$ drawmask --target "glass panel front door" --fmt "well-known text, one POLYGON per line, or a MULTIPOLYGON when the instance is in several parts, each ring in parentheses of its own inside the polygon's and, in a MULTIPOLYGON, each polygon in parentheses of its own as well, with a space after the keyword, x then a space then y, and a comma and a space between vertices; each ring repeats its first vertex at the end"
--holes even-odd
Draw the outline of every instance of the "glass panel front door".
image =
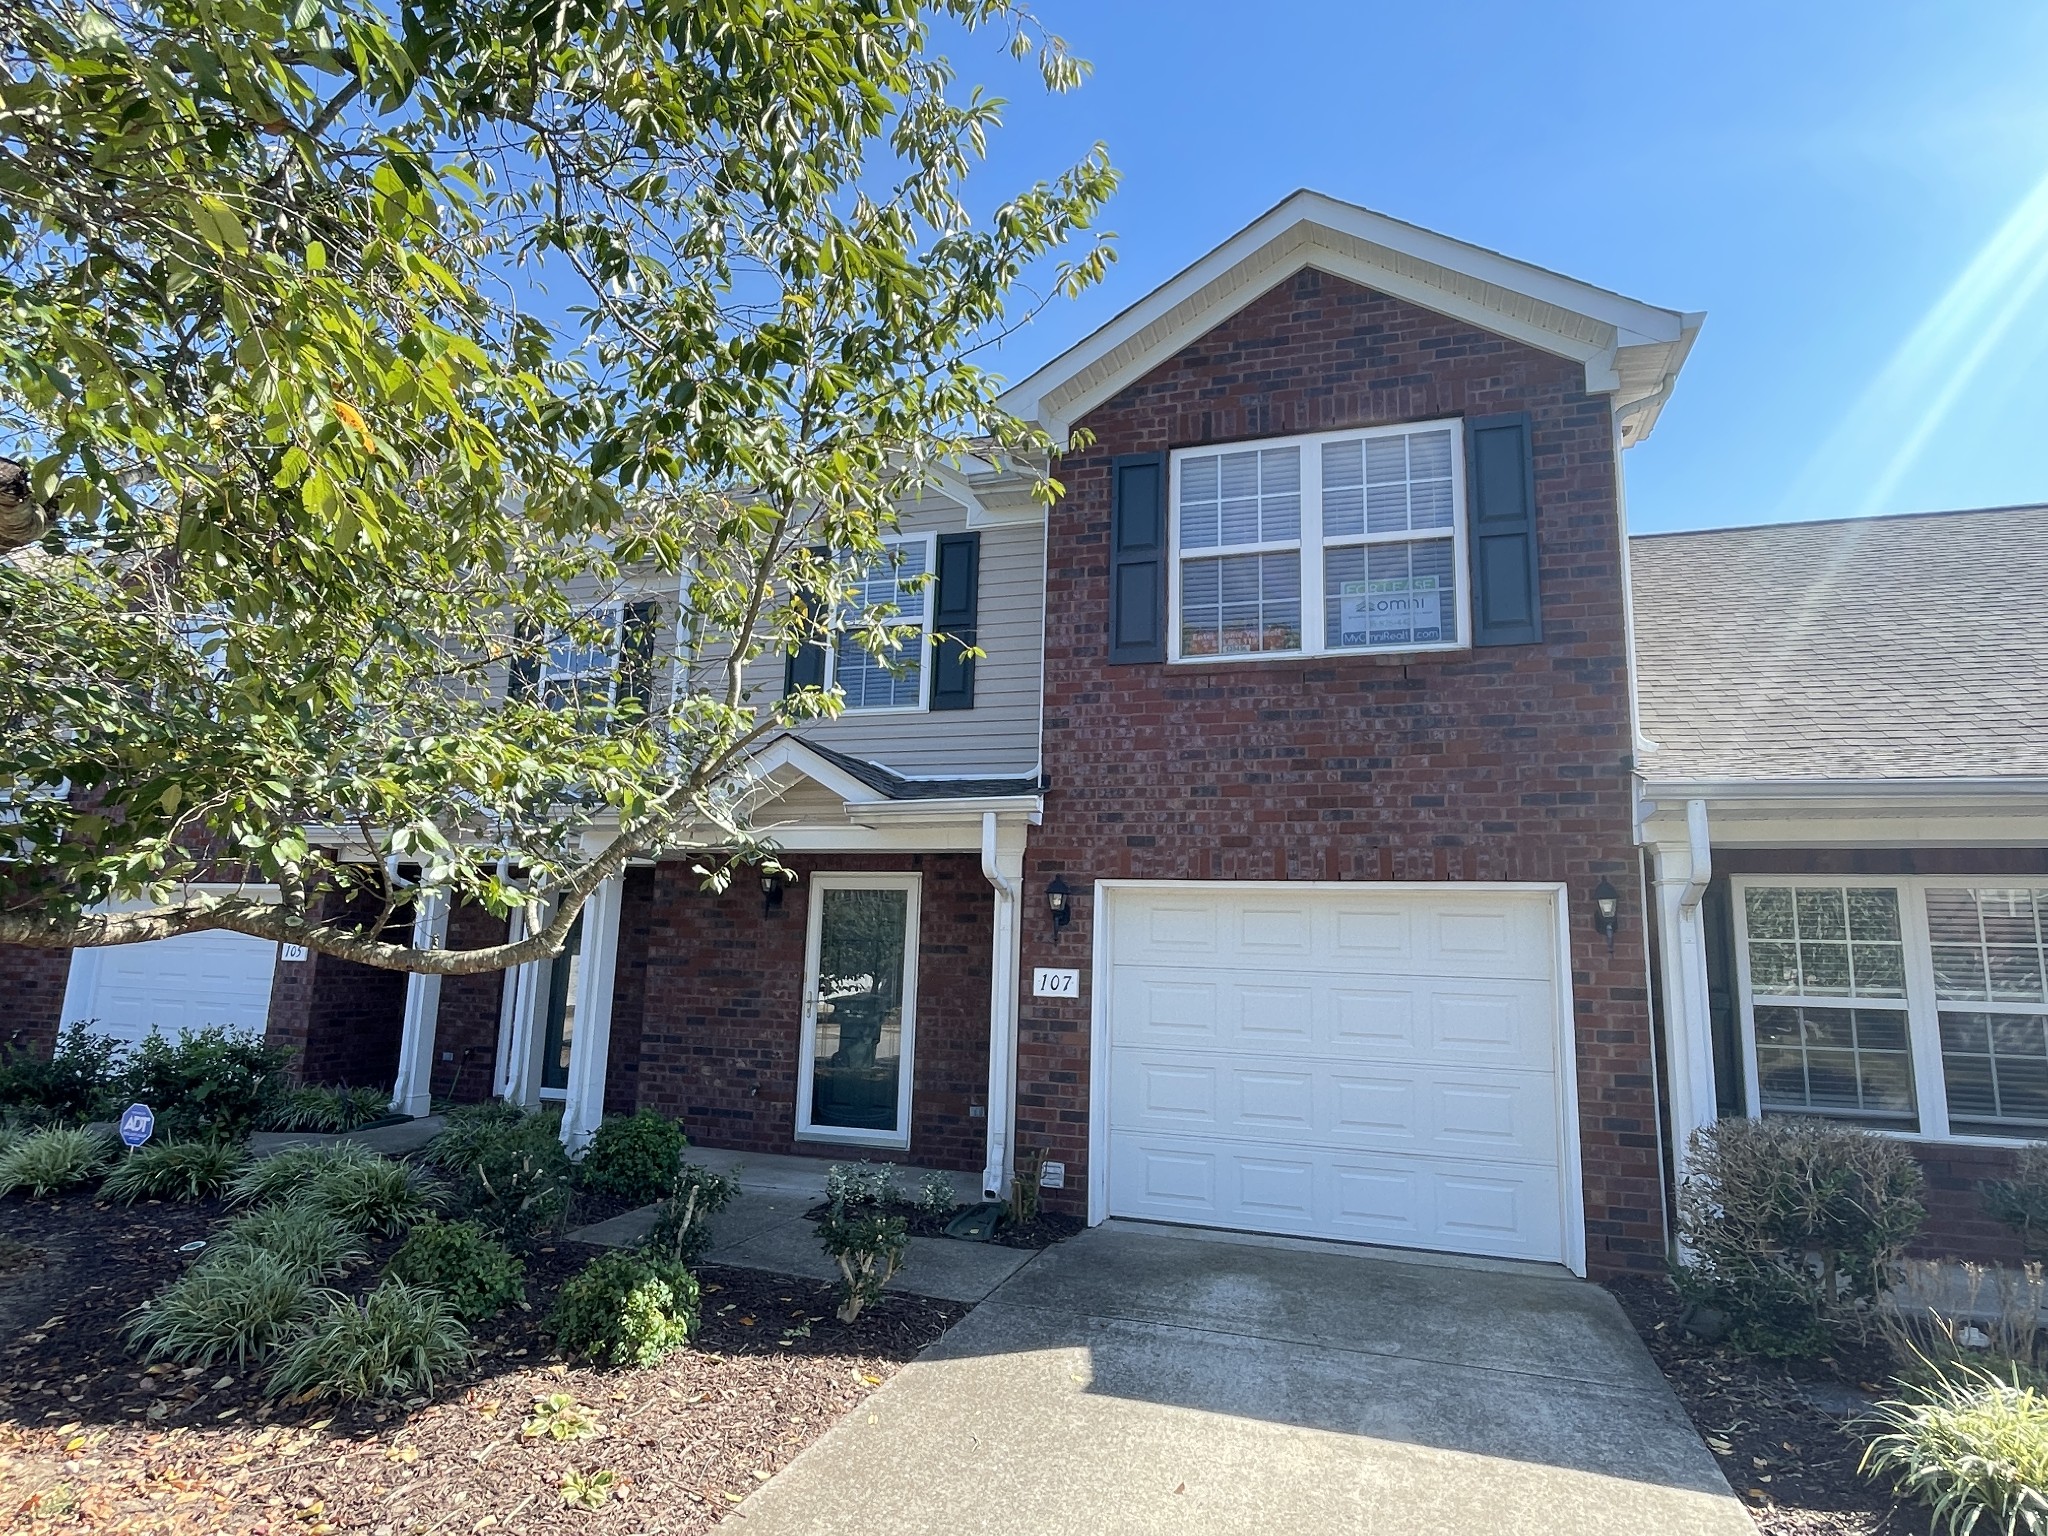
POLYGON ((571 927, 562 954, 549 966, 549 985, 543 1031, 540 1086, 543 1091, 556 1092, 566 1090, 575 1031, 576 982, 580 968, 580 951, 583 917, 580 912, 571 927))
POLYGON ((823 886, 814 893, 819 906, 814 965, 807 1002, 811 1060, 810 1129, 900 1135, 903 1075, 907 1069, 906 964, 909 955, 914 889, 894 882, 886 887, 823 886))

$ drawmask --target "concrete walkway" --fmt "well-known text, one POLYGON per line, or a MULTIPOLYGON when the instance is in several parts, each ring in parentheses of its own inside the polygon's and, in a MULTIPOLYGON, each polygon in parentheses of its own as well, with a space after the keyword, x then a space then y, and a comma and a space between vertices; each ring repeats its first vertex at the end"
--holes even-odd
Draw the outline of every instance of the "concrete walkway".
MULTIPOLYGON (((838 1269, 821 1251, 815 1224, 803 1219, 804 1212, 824 1199, 828 1160, 692 1148, 686 1155, 690 1162, 739 1177, 743 1193, 712 1221, 713 1241, 705 1262, 823 1280, 838 1280, 838 1269)), ((888 1288, 960 1302, 980 1302, 1036 1256, 1032 1251, 942 1238, 911 1237, 904 1266, 888 1288)), ((569 1232, 571 1240, 621 1247, 638 1240, 654 1223, 653 1206, 569 1232)), ((954 1174, 956 1197, 964 1202, 979 1198, 978 1178, 971 1174, 954 1174)), ((914 1193, 924 1171, 905 1169, 901 1181, 914 1193)))
POLYGON ((1599 1289, 1549 1270, 1110 1223, 1044 1253, 734 1512, 719 1529, 751 1536, 971 1536, 1118 1536, 1357 1532, 1402 1536, 1592 1536, 1755 1536, 1755 1529, 1614 1301, 1599 1289))
POLYGON ((421 1149, 444 1129, 445 1121, 440 1115, 429 1115, 391 1124, 366 1128, 344 1133, 292 1132, 256 1132, 248 1139, 251 1155, 261 1158, 292 1147, 328 1145, 339 1142, 356 1142, 387 1156, 399 1157, 421 1149))

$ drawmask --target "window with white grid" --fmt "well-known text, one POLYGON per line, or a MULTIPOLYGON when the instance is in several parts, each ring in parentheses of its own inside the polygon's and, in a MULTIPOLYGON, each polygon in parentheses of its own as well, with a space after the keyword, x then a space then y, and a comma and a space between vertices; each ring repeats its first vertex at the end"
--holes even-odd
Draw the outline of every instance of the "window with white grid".
POLYGON ((1751 1104, 1760 1113, 1825 1115, 1933 1137, 2048 1139, 2048 883, 1902 875, 1894 880, 1846 882, 1736 878, 1737 946, 1751 1104))
POLYGON ((833 648, 831 681, 843 691, 846 711, 909 710, 925 708, 925 664, 932 596, 929 584, 921 580, 931 568, 932 536, 916 535, 895 539, 861 572, 849 604, 849 615, 868 609, 894 607, 889 626, 916 627, 916 636, 905 635, 897 647, 874 653, 850 633, 842 633, 833 648))
POLYGON ((1465 643, 1467 596, 1464 566, 1462 431, 1457 421, 1319 434, 1223 449, 1182 450, 1173 456, 1175 624, 1173 659, 1194 661, 1236 656, 1445 649, 1465 643))

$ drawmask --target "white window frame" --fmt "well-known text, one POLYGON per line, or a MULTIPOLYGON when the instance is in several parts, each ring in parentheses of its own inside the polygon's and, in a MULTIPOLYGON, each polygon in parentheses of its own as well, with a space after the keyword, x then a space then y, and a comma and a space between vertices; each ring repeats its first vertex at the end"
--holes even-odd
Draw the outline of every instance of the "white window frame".
MULTIPOLYGON (((1735 944, 1740 1031, 1747 1114, 1752 1120, 1762 1117, 1745 895, 1749 889, 1815 887, 1897 891, 1905 969, 1906 1013, 1918 1129, 1863 1125, 1874 1133, 1908 1140, 2019 1148, 2048 1138, 1960 1133, 1951 1129, 1939 1025, 1942 1004, 1937 995, 1925 894, 1932 889, 1971 889, 2048 890, 2048 878, 1992 874, 1848 876, 1800 875, 1742 875, 1730 877, 1731 923, 1735 944)), ((1806 1005, 1842 1008, 1895 1004, 1896 1000, 1831 996, 1806 999, 1806 1005)), ((2001 1005, 1988 1001, 1980 1005, 1950 1003, 1946 1006, 1996 1013, 2001 1005)), ((1853 1117, 1816 1115, 1860 1125, 1853 1117)))
POLYGON ((795 1135, 796 1140, 906 1151, 910 1144, 914 1078, 917 989, 920 953, 921 874, 914 872, 846 873, 812 873, 808 905, 805 959, 802 983, 795 1135), (819 979, 823 914, 822 892, 832 889, 907 891, 902 999, 901 1039, 896 1132, 812 1124, 817 1023, 815 1003, 819 979))
POLYGON ((1471 648, 1471 577, 1469 568, 1465 425, 1462 418, 1450 418, 1191 446, 1170 452, 1167 514, 1169 523, 1167 660, 1176 665, 1232 665, 1306 658, 1402 655, 1466 651, 1471 648), (1322 444, 1411 434, 1448 429, 1452 435, 1452 561, 1458 638, 1452 641, 1338 648, 1327 644, 1324 554, 1333 543, 1344 548, 1409 543, 1442 538, 1435 530, 1325 536, 1322 518, 1322 444), (1183 654, 1182 571, 1186 560, 1280 553, 1299 551, 1303 642, 1300 649, 1189 656, 1183 654), (1290 447, 1300 448, 1300 530, 1297 539, 1183 550, 1181 543, 1181 474, 1184 460, 1232 452, 1259 451, 1290 447))
MULTIPOLYGON (((931 687, 932 659, 930 640, 936 605, 936 532, 887 535, 881 541, 888 552, 908 544, 921 544, 924 550, 924 572, 928 579, 922 591, 924 609, 921 629, 916 644, 918 659, 918 697, 916 703, 880 706, 842 704, 842 714, 866 717, 885 715, 904 715, 928 712, 931 687)), ((838 687, 839 631, 836 622, 827 649, 825 684, 827 689, 838 687)))
MULTIPOLYGON (((607 666, 602 670, 608 684, 602 704, 608 708, 615 704, 622 650, 624 601, 611 601, 596 605, 589 611, 588 618, 609 623, 610 637, 607 666)), ((558 633, 549 637, 540 661, 534 692, 536 699, 547 700, 550 686, 564 683, 575 684, 596 674, 596 669, 572 671, 557 668, 553 663, 554 649, 568 637, 558 633)))

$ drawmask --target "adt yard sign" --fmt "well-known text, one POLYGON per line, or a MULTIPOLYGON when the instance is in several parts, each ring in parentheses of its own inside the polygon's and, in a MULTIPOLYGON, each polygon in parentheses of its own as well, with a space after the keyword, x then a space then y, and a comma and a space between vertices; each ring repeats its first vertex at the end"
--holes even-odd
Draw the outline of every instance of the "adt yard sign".
POLYGON ((153 1111, 146 1104, 136 1103, 130 1105, 121 1115, 118 1127, 118 1133, 123 1143, 131 1149, 138 1148, 149 1140, 153 1133, 154 1123, 153 1111))

